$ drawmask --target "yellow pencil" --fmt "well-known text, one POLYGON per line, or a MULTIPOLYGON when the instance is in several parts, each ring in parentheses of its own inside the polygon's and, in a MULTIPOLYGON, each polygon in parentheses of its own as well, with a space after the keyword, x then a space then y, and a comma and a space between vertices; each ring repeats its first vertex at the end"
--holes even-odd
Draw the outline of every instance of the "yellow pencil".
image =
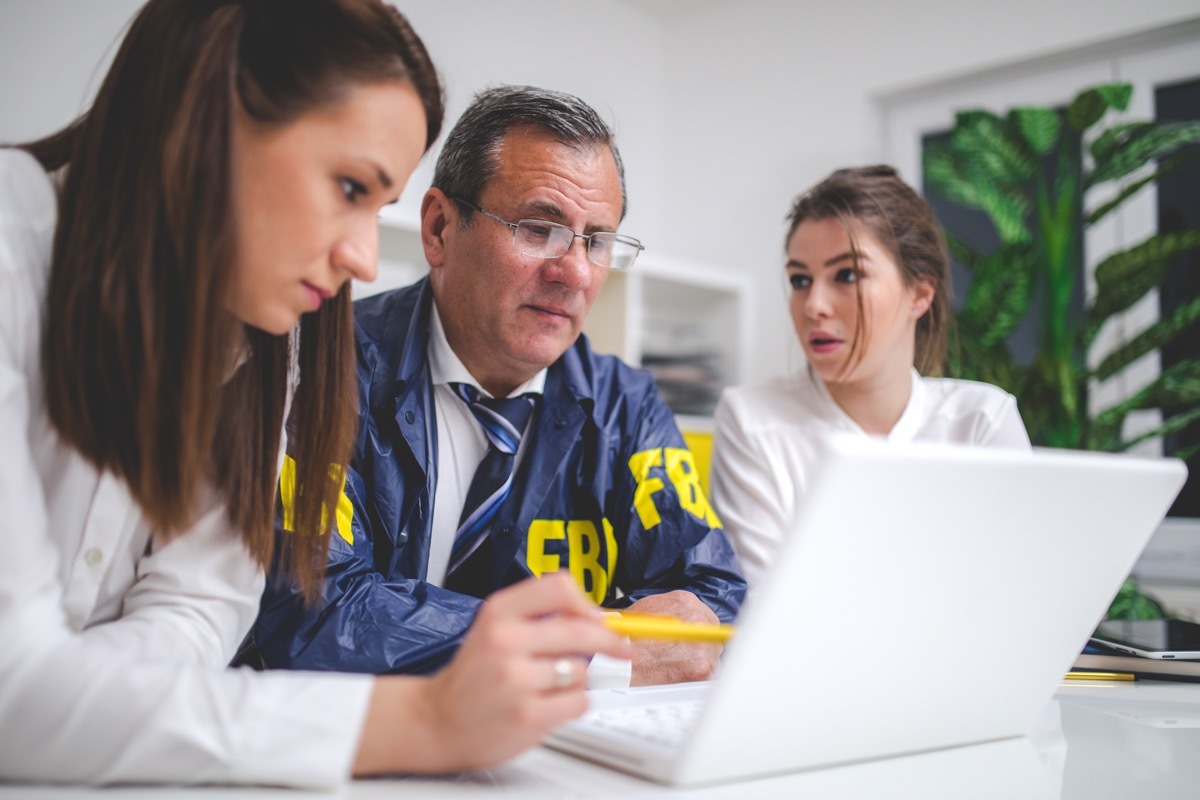
POLYGON ((679 641, 725 643, 735 632, 734 626, 727 624, 710 624, 689 622, 668 616, 641 614, 622 614, 618 615, 605 615, 604 622, 611 630, 631 638, 655 639, 679 641))
POLYGON ((1136 676, 1132 673, 1093 671, 1072 671, 1065 674, 1065 679, 1070 680, 1113 681, 1132 681, 1136 680, 1136 676))

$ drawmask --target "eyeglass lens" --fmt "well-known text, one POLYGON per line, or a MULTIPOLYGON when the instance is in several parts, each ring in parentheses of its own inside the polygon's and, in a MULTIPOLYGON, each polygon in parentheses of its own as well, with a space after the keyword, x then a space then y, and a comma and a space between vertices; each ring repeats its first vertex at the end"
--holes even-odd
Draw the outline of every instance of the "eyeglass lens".
POLYGON ((519 250, 527 255, 543 258, 559 258, 567 253, 577 235, 586 239, 588 259, 594 264, 615 269, 625 269, 632 265, 639 251, 639 247, 611 232, 597 232, 587 236, 575 234, 570 228, 551 222, 535 220, 520 220, 514 230, 514 238, 519 250))

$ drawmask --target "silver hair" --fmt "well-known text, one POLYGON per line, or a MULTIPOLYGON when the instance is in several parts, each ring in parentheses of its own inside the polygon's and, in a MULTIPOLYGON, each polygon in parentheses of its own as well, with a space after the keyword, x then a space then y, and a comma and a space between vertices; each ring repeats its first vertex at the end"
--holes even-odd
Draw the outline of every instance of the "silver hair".
MULTIPOLYGON (((565 144, 573 146, 606 146, 613 156, 620 182, 623 219, 628 208, 623 164, 611 129, 590 105, 570 94, 528 86, 506 85, 486 89, 477 94, 449 133, 436 164, 432 185, 451 197, 475 204, 499 167, 497 155, 503 139, 514 128, 528 126, 543 130, 565 144)), ((458 203, 465 219, 469 219, 472 211, 458 203)))

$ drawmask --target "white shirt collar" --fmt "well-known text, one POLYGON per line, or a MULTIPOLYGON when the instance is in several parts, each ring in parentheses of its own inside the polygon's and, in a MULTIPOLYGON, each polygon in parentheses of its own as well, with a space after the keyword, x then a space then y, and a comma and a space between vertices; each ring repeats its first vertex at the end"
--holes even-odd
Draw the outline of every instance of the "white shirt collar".
MULTIPOLYGON (((492 397, 470 373, 448 343, 435 299, 432 304, 430 331, 428 343, 428 357, 432 381, 435 386, 458 382, 470 384, 487 397, 492 397)), ((543 368, 528 380, 514 389, 509 396, 516 397, 526 393, 543 394, 548 369, 543 368)))
MULTIPOLYGON (((911 371, 912 378, 910 396, 903 412, 887 436, 871 438, 882 438, 894 442, 902 442, 912 440, 924 417, 926 403, 925 390, 921 375, 914 366, 911 371)), ((829 392, 825 382, 811 365, 805 365, 812 385, 831 415, 831 421, 842 428, 854 431, 863 435, 870 436, 837 403, 829 392)))

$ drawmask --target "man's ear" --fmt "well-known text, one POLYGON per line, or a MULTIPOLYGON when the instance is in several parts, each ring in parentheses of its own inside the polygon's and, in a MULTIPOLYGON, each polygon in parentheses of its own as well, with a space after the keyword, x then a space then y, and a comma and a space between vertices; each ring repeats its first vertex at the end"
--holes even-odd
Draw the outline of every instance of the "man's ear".
POLYGON ((446 248, 446 233, 457 218, 457 209, 449 198, 440 189, 430 188, 423 197, 421 209, 421 239, 426 259, 431 269, 437 269, 444 263, 446 248))

